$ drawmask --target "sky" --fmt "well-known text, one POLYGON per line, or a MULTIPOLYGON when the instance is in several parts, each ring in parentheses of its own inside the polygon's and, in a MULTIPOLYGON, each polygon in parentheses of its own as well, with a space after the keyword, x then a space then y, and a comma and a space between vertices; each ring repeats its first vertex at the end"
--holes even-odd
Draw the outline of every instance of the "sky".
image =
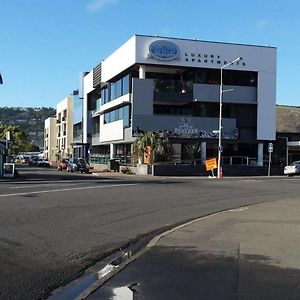
POLYGON ((0 69, 3 79, 3 85, 0 85, 0 107, 53 107, 79 87, 80 72, 89 71, 135 34, 156 35, 168 37, 188 38, 201 40, 273 46, 277 48, 277 104, 300 106, 300 42, 300 1, 296 0, 281 1, 277 0, 211 0, 207 1, 197 0, 154 0, 150 1, 140 0, 0 0, 0 69))

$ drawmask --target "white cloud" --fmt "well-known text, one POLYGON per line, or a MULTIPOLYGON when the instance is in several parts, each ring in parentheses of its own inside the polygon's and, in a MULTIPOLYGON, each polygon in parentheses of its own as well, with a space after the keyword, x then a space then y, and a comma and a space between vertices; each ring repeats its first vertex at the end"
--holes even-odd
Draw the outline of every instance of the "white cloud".
POLYGON ((97 12, 103 9, 105 7, 116 3, 120 0, 90 0, 86 7, 87 10, 91 12, 97 12))

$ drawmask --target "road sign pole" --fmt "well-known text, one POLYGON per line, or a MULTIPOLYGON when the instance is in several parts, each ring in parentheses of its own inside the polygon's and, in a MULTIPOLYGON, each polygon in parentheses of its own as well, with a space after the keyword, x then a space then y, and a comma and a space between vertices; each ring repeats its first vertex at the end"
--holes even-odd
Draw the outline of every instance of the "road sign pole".
POLYGON ((268 145, 269 158, 268 167, 268 177, 270 177, 271 160, 271 154, 273 151, 273 145, 274 144, 270 143, 268 145))
POLYGON ((271 152, 269 152, 269 156, 268 169, 268 177, 270 177, 270 173, 271 161, 271 152))

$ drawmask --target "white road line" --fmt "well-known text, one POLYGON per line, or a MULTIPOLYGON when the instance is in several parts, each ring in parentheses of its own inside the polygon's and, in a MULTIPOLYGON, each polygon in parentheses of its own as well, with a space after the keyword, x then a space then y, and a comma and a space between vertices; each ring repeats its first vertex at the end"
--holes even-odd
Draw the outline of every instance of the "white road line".
MULTIPOLYGON (((9 189, 19 189, 34 188, 40 188, 41 186, 39 185, 33 185, 35 186, 29 185, 27 185, 25 186, 9 187, 9 189)), ((59 184, 56 183, 55 186, 64 186, 68 184, 69 185, 70 185, 73 183, 59 184)), ((42 187, 48 186, 52 186, 55 184, 43 184, 42 183, 42 187)))
POLYGON ((7 194, 0 195, 1 198, 14 196, 18 196, 34 194, 51 193, 55 192, 72 191, 77 190, 92 189, 96 189, 113 187, 132 186, 137 185, 137 183, 132 183, 134 184, 121 184, 98 186, 83 187, 73 188, 58 189, 52 190, 48 190, 36 191, 19 193, 7 194))
MULTIPOLYGON (((66 183, 89 182, 97 182, 97 180, 95 179, 82 179, 80 180, 57 180, 53 181, 45 180, 37 180, 19 181, 17 183, 19 185, 23 184, 25 185, 29 185, 34 183, 36 184, 40 183, 44 185, 45 182, 46 184, 50 182, 53 183, 66 183)), ((117 181, 119 180, 113 179, 106 179, 102 181, 104 182, 107 181, 117 181)), ((13 182, 12 182, 9 183, 13 184, 17 184, 13 182)))

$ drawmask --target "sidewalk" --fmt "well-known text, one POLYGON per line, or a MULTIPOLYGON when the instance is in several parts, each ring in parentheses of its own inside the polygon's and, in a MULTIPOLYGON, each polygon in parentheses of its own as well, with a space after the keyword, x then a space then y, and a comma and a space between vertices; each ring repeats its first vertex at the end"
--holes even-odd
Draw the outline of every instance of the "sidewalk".
POLYGON ((177 229, 160 239, 153 248, 130 264, 95 292, 88 297, 89 300, 100 299, 153 299, 157 300, 178 299, 254 299, 270 299, 275 300, 294 299, 300 299, 300 201, 293 199, 255 205, 244 208, 223 212, 197 220, 187 226, 177 229))

